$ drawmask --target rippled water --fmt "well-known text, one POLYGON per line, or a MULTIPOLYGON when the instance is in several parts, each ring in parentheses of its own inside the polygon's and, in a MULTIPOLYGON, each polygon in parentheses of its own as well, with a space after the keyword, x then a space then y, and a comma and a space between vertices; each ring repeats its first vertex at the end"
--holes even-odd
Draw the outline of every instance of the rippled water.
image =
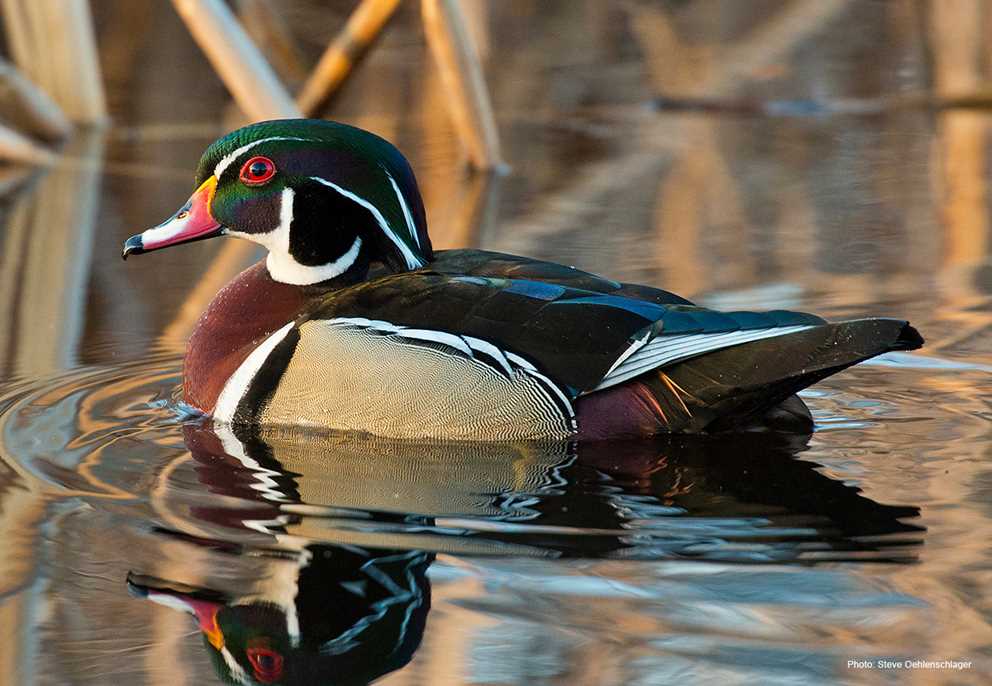
MULTIPOLYGON (((818 384, 802 394, 817 419, 812 436, 756 434, 599 445, 410 443, 347 435, 276 432, 240 437, 184 410, 179 400, 182 341, 213 292, 258 255, 217 240, 120 263, 120 240, 170 214, 188 196, 195 160, 217 133, 226 98, 166 3, 122 3, 95 1, 115 126, 103 136, 79 136, 48 173, 0 176, 0 623, 0 668, 10 684, 365 683, 380 676, 385 684, 986 683, 992 676, 992 411, 992 292, 987 168, 992 118, 982 112, 889 107, 888 99, 930 88, 928 58, 941 70, 941 34, 960 48, 965 38, 935 20, 929 45, 921 46, 919 3, 790 3, 787 14, 766 3, 653 3, 507 2, 489 7, 488 72, 510 174, 501 178, 466 175, 414 10, 404 10, 332 114, 397 140, 417 169, 436 247, 471 245, 561 261, 617 278, 663 286, 714 308, 801 309, 836 318, 875 315, 908 317, 928 340, 920 353, 887 355, 818 384), (865 669, 848 661, 970 661, 968 669, 865 669), (659 97, 717 98, 733 107, 659 107, 659 97), (814 9, 820 29, 804 32, 797 13, 814 9), (850 97, 865 98, 872 116, 850 116, 850 97)), ((314 21, 313 4, 299 0, 283 10, 306 58, 314 59, 337 24, 314 21)), ((341 19, 351 4, 331 3, 341 19)))
POLYGON ((987 370, 917 356, 891 356, 806 393, 819 425, 813 438, 762 434, 599 445, 485 445, 399 442, 360 436, 272 433, 243 439, 183 411, 177 397, 179 359, 162 355, 119 365, 85 367, 46 379, 8 383, 0 400, 0 438, 6 463, 4 501, 31 515, 8 544, 7 566, 33 565, 27 588, 8 588, 8 594, 42 595, 38 665, 74 683, 98 683, 135 670, 153 682, 167 655, 182 675, 266 678, 265 664, 275 664, 287 682, 362 681, 396 670, 399 682, 541 683, 567 677, 581 683, 668 683, 684 679, 800 683, 839 678, 848 659, 929 656, 980 659, 988 650, 988 620, 977 592, 989 570, 987 483, 972 477, 983 456, 972 456, 966 431, 982 425, 957 416, 987 406, 988 393, 941 408, 921 387, 980 380, 987 370), (976 497, 960 499, 957 483, 969 484, 976 497), (47 643, 53 623, 60 641, 47 643))

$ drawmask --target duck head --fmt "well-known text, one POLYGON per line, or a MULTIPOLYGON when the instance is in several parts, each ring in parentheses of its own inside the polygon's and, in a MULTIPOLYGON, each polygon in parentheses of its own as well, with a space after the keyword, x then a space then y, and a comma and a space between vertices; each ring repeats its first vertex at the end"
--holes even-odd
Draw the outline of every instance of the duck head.
POLYGON ((305 550, 299 568, 288 559, 258 559, 292 572, 273 570, 248 590, 227 593, 133 573, 127 577, 127 590, 134 596, 191 614, 199 627, 205 647, 218 674, 225 682, 246 685, 285 684, 366 684, 409 663, 421 642, 430 606, 430 583, 426 574, 434 555, 419 551, 367 550, 354 546, 313 545, 305 550))
POLYGON ((207 148, 198 165, 193 195, 175 214, 161 224, 129 238, 124 244, 122 257, 223 235, 252 240, 268 249, 267 267, 274 280, 297 285, 314 284, 346 274, 363 277, 371 261, 380 261, 393 272, 412 270, 426 265, 433 258, 422 201, 410 164, 391 143, 363 129, 324 120, 279 120, 252 124, 222 137, 207 148))

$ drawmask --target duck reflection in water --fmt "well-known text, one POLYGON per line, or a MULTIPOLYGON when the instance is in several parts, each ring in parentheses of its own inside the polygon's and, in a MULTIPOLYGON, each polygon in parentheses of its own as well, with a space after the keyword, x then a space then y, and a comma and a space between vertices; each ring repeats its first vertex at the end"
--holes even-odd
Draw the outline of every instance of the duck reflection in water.
POLYGON ((311 545, 298 555, 295 574, 290 578, 273 577, 239 595, 186 587, 167 581, 131 574, 128 579, 129 590, 135 595, 194 614, 218 675, 229 682, 240 684, 365 684, 408 663, 421 641, 430 604, 430 586, 425 574, 434 555, 418 551, 373 551, 351 546, 311 545))
POLYGON ((219 674, 230 682, 249 684, 368 683, 408 663, 421 642, 430 605, 428 569, 436 553, 550 557, 694 559, 743 562, 808 563, 823 560, 912 561, 924 528, 902 520, 919 516, 918 507, 881 504, 862 495, 858 488, 822 474, 815 463, 796 458, 809 437, 759 433, 718 439, 678 438, 642 443, 562 444, 412 444, 364 436, 275 433, 236 435, 227 429, 187 426, 185 438, 189 451, 181 468, 168 472, 183 486, 165 490, 156 505, 171 528, 160 533, 221 552, 258 557, 268 571, 247 587, 225 592, 132 573, 127 581, 132 594, 194 614, 219 674), (189 494, 191 482, 210 494, 189 494))

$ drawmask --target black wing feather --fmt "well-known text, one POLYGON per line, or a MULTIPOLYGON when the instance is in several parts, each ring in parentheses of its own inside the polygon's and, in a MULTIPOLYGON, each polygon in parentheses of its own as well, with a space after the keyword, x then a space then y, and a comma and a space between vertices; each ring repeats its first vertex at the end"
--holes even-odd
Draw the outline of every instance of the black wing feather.
MULTIPOLYGON (((554 284, 597 293, 611 294, 662 305, 693 304, 679 295, 660 289, 639 284, 623 283, 561 264, 497 252, 471 249, 435 251, 435 259, 428 267, 433 272, 454 276, 478 276, 542 282, 548 284, 554 284)), ((370 279, 389 274, 384 268, 377 268, 370 272, 370 279)))

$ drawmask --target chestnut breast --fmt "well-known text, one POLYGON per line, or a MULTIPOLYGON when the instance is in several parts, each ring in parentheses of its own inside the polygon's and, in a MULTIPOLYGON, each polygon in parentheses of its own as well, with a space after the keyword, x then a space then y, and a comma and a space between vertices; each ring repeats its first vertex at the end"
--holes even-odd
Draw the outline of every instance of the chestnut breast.
POLYGON ((183 389, 185 402, 207 413, 212 412, 225 383, 251 352, 268 336, 296 317, 313 296, 312 290, 275 281, 269 275, 263 260, 238 275, 218 293, 199 320, 188 341, 183 370, 183 389))

